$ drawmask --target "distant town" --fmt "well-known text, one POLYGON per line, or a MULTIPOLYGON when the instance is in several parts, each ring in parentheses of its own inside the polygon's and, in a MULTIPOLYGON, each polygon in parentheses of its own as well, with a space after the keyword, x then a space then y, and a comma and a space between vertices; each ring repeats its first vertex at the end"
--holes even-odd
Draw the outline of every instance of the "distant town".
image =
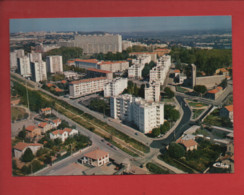
POLYGON ((74 175, 112 175, 145 174, 234 173, 233 115, 232 54, 232 33, 225 30, 209 32, 186 32, 162 33, 158 32, 142 33, 70 32, 22 32, 10 34, 10 56, 12 143, 12 167, 14 176, 74 175))

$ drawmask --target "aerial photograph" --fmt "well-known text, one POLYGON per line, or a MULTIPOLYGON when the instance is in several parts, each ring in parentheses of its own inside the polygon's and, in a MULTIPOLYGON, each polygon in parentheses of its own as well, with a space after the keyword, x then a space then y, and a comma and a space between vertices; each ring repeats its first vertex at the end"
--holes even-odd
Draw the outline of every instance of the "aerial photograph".
POLYGON ((12 176, 103 175, 137 175, 160 174, 209 174, 234 173, 233 91, 232 66, 232 16, 163 16, 161 17, 104 17, 82 18, 49 18, 9 19, 10 29, 9 45, 10 50, 11 122, 12 167, 12 176))

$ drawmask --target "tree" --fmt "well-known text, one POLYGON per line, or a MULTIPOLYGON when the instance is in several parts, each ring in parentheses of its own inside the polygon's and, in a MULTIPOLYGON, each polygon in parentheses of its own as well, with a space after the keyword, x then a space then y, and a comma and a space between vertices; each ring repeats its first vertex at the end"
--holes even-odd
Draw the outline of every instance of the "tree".
POLYGON ((164 89, 165 95, 168 96, 166 97, 170 99, 174 97, 175 95, 173 91, 168 87, 167 87, 164 89))
POLYGON ((152 136, 155 137, 159 136, 160 134, 160 128, 154 128, 152 131, 152 136))
POLYGON ((176 159, 183 157, 185 154, 185 150, 183 146, 179 144, 175 143, 171 143, 169 146, 168 152, 171 157, 174 158, 178 158, 176 159))
POLYGON ((41 163, 39 162, 41 161, 35 160, 30 164, 32 165, 30 165, 32 170, 30 171, 35 172, 41 169, 42 167, 41 163))
POLYGON ((25 139, 26 135, 26 131, 25 130, 21 130, 18 134, 18 137, 22 139, 25 139))
POLYGON ((46 155, 45 158, 44 163, 47 164, 51 164, 52 162, 51 156, 50 155, 46 155))
POLYGON ((29 148, 28 147, 22 156, 21 159, 23 162, 29 162, 33 160, 34 158, 34 156, 31 149, 29 148))
POLYGON ((55 140, 54 138, 54 143, 57 147, 58 146, 62 144, 62 140, 60 138, 56 138, 55 140))
POLYGON ((165 121, 163 125, 160 125, 160 130, 161 134, 165 134, 170 128, 170 123, 167 121, 165 121))
POLYGON ((202 96, 204 94, 208 91, 207 90, 206 86, 202 85, 197 85, 195 86, 194 87, 194 91, 202 96))

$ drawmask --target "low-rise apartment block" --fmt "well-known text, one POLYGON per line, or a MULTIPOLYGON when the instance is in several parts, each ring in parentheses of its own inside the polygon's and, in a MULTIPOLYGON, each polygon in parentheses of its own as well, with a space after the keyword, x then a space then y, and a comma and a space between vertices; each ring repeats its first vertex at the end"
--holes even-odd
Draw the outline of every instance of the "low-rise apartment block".
POLYGON ((120 78, 116 78, 106 84, 105 83, 104 90, 104 97, 116 96, 120 94, 125 90, 123 89, 126 89, 128 85, 128 79, 126 78, 122 78, 118 77, 120 78))
POLYGON ((134 123, 139 129, 142 132, 146 134, 151 132, 153 128, 158 127, 162 124, 164 123, 164 104, 162 103, 154 103, 156 102, 150 103, 146 102, 144 99, 140 98, 132 97, 134 96, 127 94, 123 94, 125 95, 120 95, 116 97, 111 97, 110 99, 110 103, 111 117, 118 119, 123 120, 134 123))
POLYGON ((106 77, 96 77, 98 78, 93 78, 80 80, 76 81, 70 82, 69 87, 69 94, 71 98, 75 98, 87 95, 94 93, 103 91, 104 87, 104 86, 108 81, 106 77))
POLYGON ((129 67, 129 62, 127 61, 102 61, 98 63, 98 69, 109 71, 114 72, 112 73, 117 72, 121 72, 128 69, 129 67))

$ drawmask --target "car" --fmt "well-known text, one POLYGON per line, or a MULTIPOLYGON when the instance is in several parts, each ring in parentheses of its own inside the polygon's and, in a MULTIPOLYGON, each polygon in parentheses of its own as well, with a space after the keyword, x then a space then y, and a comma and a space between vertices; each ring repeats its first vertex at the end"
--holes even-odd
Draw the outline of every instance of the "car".
POLYGON ((108 146, 113 146, 109 143, 107 143, 108 146))
POLYGON ((104 139, 102 139, 101 142, 104 142, 104 139))
POLYGON ((138 135, 138 133, 135 133, 135 135, 138 135))
POLYGON ((108 163, 107 166, 111 166, 112 164, 113 163, 108 163))

